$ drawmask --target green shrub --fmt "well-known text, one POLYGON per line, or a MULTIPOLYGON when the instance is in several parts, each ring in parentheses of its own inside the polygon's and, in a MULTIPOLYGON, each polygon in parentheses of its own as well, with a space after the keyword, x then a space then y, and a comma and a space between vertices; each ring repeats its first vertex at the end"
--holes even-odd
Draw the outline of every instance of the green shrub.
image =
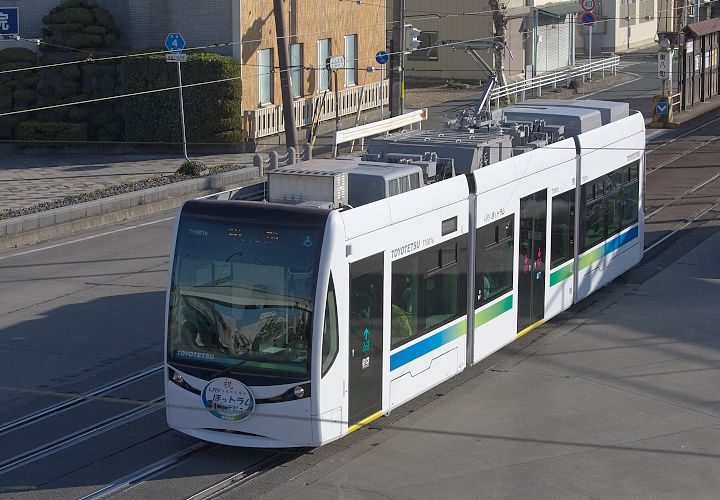
POLYGON ((70 65, 62 68, 60 72, 63 78, 67 80, 75 80, 79 78, 81 74, 81 70, 79 69, 77 65, 70 65))
POLYGON ((9 48, 0 50, 0 65, 9 62, 22 62, 29 63, 33 66, 36 62, 36 54, 31 50, 23 48, 9 48))
POLYGON ((208 173, 208 169, 206 165, 200 161, 196 160, 186 160, 175 173, 191 176, 195 176, 204 175, 208 173))
POLYGON ((103 70, 101 66, 95 63, 89 64, 83 66, 81 71, 85 77, 98 77, 103 74, 103 70))
MULTIPOLYGON (((106 27, 98 25, 92 25, 88 26, 82 27, 81 31, 85 33, 90 34, 104 35, 109 31, 106 27)), ((80 29, 79 29, 75 31, 80 31, 80 29)))
POLYGON ((17 88, 13 93, 13 98, 18 102, 24 104, 29 104, 35 102, 37 99, 37 91, 33 89, 17 88))
MULTIPOLYGON (((238 142, 238 138, 242 138, 241 82, 239 78, 241 63, 231 58, 214 54, 195 53, 189 54, 188 61, 182 65, 183 83, 189 84, 234 77, 238 79, 225 82, 183 89, 187 142, 238 142)), ((128 141, 151 142, 181 142, 181 135, 178 92, 173 90, 124 99, 125 135, 128 141)), ((127 93, 177 86, 177 70, 175 66, 167 64, 162 55, 128 59, 123 62, 123 89, 127 93)))
POLYGON ((66 2, 58 7, 51 10, 51 13, 43 17, 43 24, 48 25, 60 25, 70 23, 76 23, 82 25, 87 25, 92 23, 94 19, 92 11, 85 6, 81 5, 74 7, 69 7, 68 4, 70 2, 66 2))
POLYGON ((68 141, 83 141, 87 140, 87 125, 79 123, 45 122, 29 121, 18 124, 16 130, 16 139, 24 141, 55 141, 59 142, 68 141))
POLYGON ((5 139, 10 139, 14 138, 15 131, 19 118, 15 115, 7 116, 0 117, 0 138, 5 139))
POLYGON ((95 112, 90 115, 90 123, 95 126, 100 127, 106 124, 112 123, 115 119, 114 115, 111 110, 106 109, 102 109, 96 112, 95 112))
POLYGON ((75 48, 89 48, 100 47, 106 44, 103 35, 96 35, 90 34, 78 33, 64 39, 64 43, 69 46, 75 48))
POLYGON ((84 107, 75 106, 70 108, 67 115, 69 119, 75 122, 83 122, 87 121, 89 113, 84 107))

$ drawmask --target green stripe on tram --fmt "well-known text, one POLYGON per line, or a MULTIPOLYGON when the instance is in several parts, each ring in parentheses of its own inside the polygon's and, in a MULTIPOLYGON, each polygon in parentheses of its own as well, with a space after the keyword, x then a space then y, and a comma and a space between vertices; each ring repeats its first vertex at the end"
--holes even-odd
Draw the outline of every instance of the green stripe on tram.
POLYGON ((475 316, 475 328, 476 328, 486 323, 511 309, 513 301, 513 296, 511 293, 510 295, 490 306, 482 310, 476 311, 475 316))
POLYGON ((569 264, 551 273, 549 283, 551 287, 563 281, 573 275, 573 262, 570 262, 569 264))

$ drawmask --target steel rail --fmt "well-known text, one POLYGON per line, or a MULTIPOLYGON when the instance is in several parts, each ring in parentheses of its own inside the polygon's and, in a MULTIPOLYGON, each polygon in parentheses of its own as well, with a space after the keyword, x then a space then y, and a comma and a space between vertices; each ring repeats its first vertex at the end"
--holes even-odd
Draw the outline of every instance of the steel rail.
POLYGON ((186 498, 188 500, 212 499, 224 494, 233 489, 240 486, 257 477, 263 474, 272 468, 280 464, 284 461, 287 454, 282 452, 277 452, 267 458, 249 466, 245 470, 235 474, 204 489, 186 498))
POLYGON ((645 215, 644 220, 648 221, 647 220, 669 206, 676 202, 682 199, 686 196, 695 192, 710 183, 720 178, 720 172, 709 179, 704 181, 701 183, 696 185, 675 197, 671 200, 663 204, 651 212, 645 215))
POLYGON ((189 447, 123 477, 115 481, 80 498, 79 500, 86 500, 104 498, 109 497, 130 489, 145 481, 149 480, 157 475, 170 469, 185 460, 188 456, 196 454, 204 449, 208 450, 216 446, 209 443, 201 442, 189 447))
POLYGON ((163 364, 158 364, 135 373, 127 377, 115 381, 87 392, 80 394, 65 401, 41 409, 21 417, 15 419, 0 425, 0 436, 9 433, 57 414, 90 401, 90 398, 105 394, 126 385, 141 379, 163 369, 163 364))
POLYGON ((684 229, 696 221, 709 212, 713 211, 720 206, 720 201, 712 205, 712 206, 697 214, 688 218, 686 218, 684 222, 677 226, 669 233, 654 243, 643 251, 643 253, 647 253, 680 231, 684 229))
POLYGON ((103 433, 162 409, 157 404, 165 400, 163 396, 147 402, 144 406, 130 410, 50 442, 7 459, 0 462, 0 475, 4 474, 46 457, 103 433))

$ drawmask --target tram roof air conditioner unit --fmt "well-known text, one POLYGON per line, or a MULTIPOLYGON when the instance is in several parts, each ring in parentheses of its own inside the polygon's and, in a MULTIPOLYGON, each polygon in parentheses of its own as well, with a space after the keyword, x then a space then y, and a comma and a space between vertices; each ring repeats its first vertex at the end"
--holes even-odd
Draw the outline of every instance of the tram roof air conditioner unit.
POLYGON ((292 165, 268 172, 268 181, 269 201, 275 203, 292 204, 296 205, 308 204, 319 207, 329 203, 335 208, 348 204, 348 172, 357 166, 357 162, 353 161, 341 162, 341 167, 335 160, 316 159, 292 165))

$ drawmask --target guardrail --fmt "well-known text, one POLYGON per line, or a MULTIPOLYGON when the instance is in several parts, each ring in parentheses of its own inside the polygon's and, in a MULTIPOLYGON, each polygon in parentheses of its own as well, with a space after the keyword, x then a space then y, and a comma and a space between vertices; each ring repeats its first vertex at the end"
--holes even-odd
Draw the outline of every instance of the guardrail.
POLYGON ((501 99, 519 98, 525 101, 528 91, 537 97, 541 97, 543 87, 557 88, 558 84, 562 86, 569 87, 574 79, 582 79, 583 84, 586 78, 592 79, 593 73, 599 73, 604 77, 607 70, 615 76, 620 60, 620 56, 615 55, 601 59, 589 63, 577 65, 556 71, 545 73, 535 77, 514 82, 504 86, 493 89, 490 96, 496 107, 500 106, 501 99))
POLYGON ((680 112, 682 109, 681 104, 682 106, 682 94, 678 92, 679 93, 671 94, 670 96, 671 108, 673 108, 673 113, 676 112, 680 112))
MULTIPOLYGON (((388 80, 365 85, 353 87, 339 91, 337 103, 335 97, 335 92, 329 91, 313 97, 297 99, 293 102, 296 125, 298 128, 311 125, 314 120, 324 121, 334 119, 338 108, 339 116, 346 116, 361 111, 378 107, 389 102, 389 89, 388 80)), ((285 130, 282 105, 274 105, 259 109, 246 111, 244 115, 245 119, 245 125, 249 138, 255 139, 281 133, 285 130)))

